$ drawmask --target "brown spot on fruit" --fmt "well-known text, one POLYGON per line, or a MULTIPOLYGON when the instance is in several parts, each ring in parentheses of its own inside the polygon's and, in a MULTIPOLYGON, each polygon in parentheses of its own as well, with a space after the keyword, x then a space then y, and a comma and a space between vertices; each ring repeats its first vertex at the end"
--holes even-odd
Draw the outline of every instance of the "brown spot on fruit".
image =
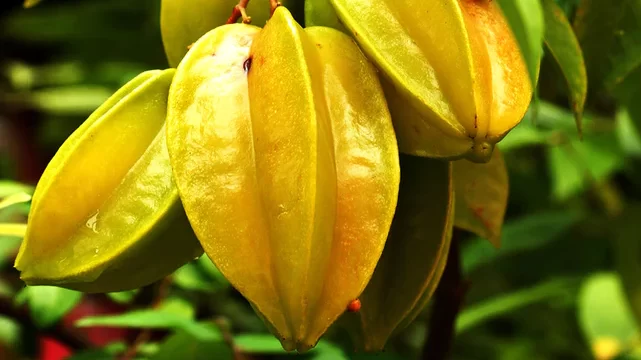
POLYGON ((244 61, 243 66, 243 68, 247 74, 251 68, 252 62, 252 57, 250 57, 244 61))

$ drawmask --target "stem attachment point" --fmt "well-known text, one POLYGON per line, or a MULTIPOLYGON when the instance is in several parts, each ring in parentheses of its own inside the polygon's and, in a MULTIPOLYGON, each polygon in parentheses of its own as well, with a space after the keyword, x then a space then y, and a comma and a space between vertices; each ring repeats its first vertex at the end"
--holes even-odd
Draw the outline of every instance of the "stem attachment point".
POLYGON ((282 6, 282 4, 280 1, 276 0, 270 0, 270 6, 271 10, 270 15, 271 16, 279 6, 282 6))
POLYGON ((225 24, 232 24, 236 23, 238 19, 242 18, 242 22, 246 24, 251 24, 251 17, 247 15, 246 9, 249 2, 249 0, 240 0, 238 4, 234 8, 231 15, 225 24))

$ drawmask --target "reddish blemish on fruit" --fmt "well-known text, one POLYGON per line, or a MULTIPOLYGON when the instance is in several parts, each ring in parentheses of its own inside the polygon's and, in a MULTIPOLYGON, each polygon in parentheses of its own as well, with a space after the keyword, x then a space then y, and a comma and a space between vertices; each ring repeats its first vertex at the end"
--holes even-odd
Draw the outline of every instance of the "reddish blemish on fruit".
POLYGON ((359 311, 361 307, 361 303, 360 300, 356 299, 350 302, 347 307, 348 312, 357 312, 359 311))

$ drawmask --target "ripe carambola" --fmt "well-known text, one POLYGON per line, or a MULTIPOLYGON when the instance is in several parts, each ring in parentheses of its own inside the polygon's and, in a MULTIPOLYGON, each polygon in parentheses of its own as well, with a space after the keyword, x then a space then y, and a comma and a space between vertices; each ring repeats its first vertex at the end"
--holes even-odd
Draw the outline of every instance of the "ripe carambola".
MULTIPOLYGON (((212 29, 225 24, 232 13, 234 6, 238 4, 238 0, 162 0, 160 22, 162 39, 166 55, 170 66, 176 68, 188 50, 188 46, 194 43, 203 35, 212 29)), ((252 19, 252 25, 264 26, 270 14, 269 2, 265 0, 255 0, 248 3, 247 12, 252 19)), ((280 0, 283 5, 302 2, 302 0, 280 0)))
POLYGON ((494 0, 330 0, 341 21, 354 37, 363 50, 381 71, 385 90, 401 151, 413 155, 454 159, 465 156, 474 161, 485 162, 489 160, 494 146, 515 126, 520 122, 531 100, 532 90, 526 66, 510 28, 494 0))
POLYGON ((20 248, 15 265, 27 285, 54 285, 89 292, 109 292, 133 289, 147 285, 168 275, 188 261, 202 254, 203 250, 192 232, 179 200, 178 193, 172 179, 164 128, 169 88, 175 69, 145 71, 126 84, 97 109, 62 145, 45 170, 35 190, 25 238, 20 248))
POLYGON ((452 233, 454 205, 452 166, 450 162, 405 155, 401 155, 401 179, 398 203, 390 232, 382 256, 368 285, 359 298, 362 307, 355 313, 346 313, 339 323, 347 328, 357 349, 367 351, 381 351, 390 337, 410 324, 424 308, 437 286, 444 270, 452 233))
POLYGON ((279 7, 264 29, 242 24, 224 25, 204 35, 191 49, 178 68, 170 93, 168 116, 168 144, 175 177, 189 219, 206 252, 227 279, 247 298, 288 350, 306 351, 315 345, 320 337, 364 289, 382 252, 395 209, 399 180, 398 151, 389 112, 375 70, 348 36, 329 28, 302 29, 285 8, 279 7))

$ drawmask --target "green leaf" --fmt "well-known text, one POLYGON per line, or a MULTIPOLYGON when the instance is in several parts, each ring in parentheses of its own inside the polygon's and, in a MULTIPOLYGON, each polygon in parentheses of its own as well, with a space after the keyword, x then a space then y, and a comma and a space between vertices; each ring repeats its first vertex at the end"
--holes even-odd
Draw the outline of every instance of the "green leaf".
POLYGON ((216 284, 216 289, 222 289, 230 287, 229 281, 225 278, 217 267, 213 263, 206 254, 203 254, 197 261, 201 270, 206 273, 211 280, 216 284))
POLYGON ((158 353, 160 346, 160 344, 156 343, 148 342, 150 343, 145 343, 140 345, 137 350, 137 354, 141 357, 146 358, 156 355, 158 353))
POLYGON ((156 353, 149 360, 173 360, 178 359, 201 360, 217 359, 224 360, 226 359, 233 360, 234 356, 232 351, 226 343, 222 339, 211 341, 204 341, 183 330, 181 330, 167 338, 167 340, 160 345, 156 353))
POLYGON ((537 84, 539 66, 542 55, 542 49, 544 34, 544 17, 542 8, 539 0, 499 0, 499 4, 518 42, 529 72, 531 84, 537 84))
POLYGON ((312 360, 346 360, 353 359, 348 356, 341 348, 327 341, 320 341, 316 347, 310 352, 312 360))
POLYGON ((619 84, 641 64, 641 0, 622 0, 618 1, 606 0, 582 0, 580 9, 577 13, 574 23, 575 30, 583 51, 591 88, 595 90, 611 90, 619 84))
POLYGON ((196 264, 191 262, 184 265, 180 268, 174 272, 173 277, 174 283, 178 286, 187 290, 198 291, 213 291, 213 286, 199 270, 196 264))
POLYGON ((242 334, 234 337, 234 343, 243 353, 257 354, 261 354, 265 355, 270 354, 282 354, 286 353, 281 344, 275 337, 269 334, 264 334, 242 334))
POLYGON ((76 322, 76 326, 83 327, 99 326, 110 327, 134 328, 151 329, 169 329, 182 330, 203 341, 217 341, 222 339, 222 335, 217 328, 209 324, 199 323, 171 312, 159 310, 148 309, 133 311, 124 314, 116 315, 90 317, 82 318, 76 322))
POLYGON ((158 308, 159 311, 170 313, 177 315, 189 320, 193 320, 195 317, 195 312, 194 305, 185 299, 175 296, 173 296, 166 299, 162 302, 158 308))
POLYGON ((462 250, 462 258, 464 270, 469 273, 476 268, 494 261, 498 258, 512 255, 541 247, 557 238, 584 217, 579 213, 565 210, 563 211, 553 211, 534 214, 506 223, 503 229, 501 241, 502 247, 498 250, 492 247, 484 240, 480 239, 467 243, 462 250))
POLYGON ((556 279, 554 280, 496 297, 468 307, 458 316, 456 324, 456 331, 460 333, 470 329, 486 321, 502 316, 519 309, 536 303, 557 301, 559 299, 563 299, 572 298, 574 290, 578 285, 576 280, 572 279, 556 279))
POLYGON ((354 360, 401 360, 406 359, 406 358, 394 353, 386 352, 386 353, 364 354, 355 354, 350 356, 349 359, 354 360))
POLYGON ((31 195, 30 195, 26 193, 17 193, 9 196, 0 201, 0 210, 4 209, 13 205, 27 202, 31 200, 31 195))
POLYGON ((498 145, 503 152, 508 152, 523 147, 546 144, 548 142, 552 131, 538 128, 527 121, 523 121, 509 132, 505 138, 498 145))
POLYGON ((42 111, 53 114, 68 115, 86 115, 92 112, 107 100, 112 95, 113 91, 109 88, 100 86, 79 85, 77 86, 70 86, 53 88, 35 91, 30 93, 31 97, 30 101, 35 108, 42 111))
POLYGON ((456 205, 454 226, 472 232, 481 237, 488 239, 495 247, 499 248, 504 217, 507 205, 509 184, 507 170, 503 156, 499 150, 495 149, 489 162, 482 164, 473 163, 466 160, 453 161, 453 176, 455 188, 456 205))
POLYGON ((0 180, 0 198, 5 198, 8 196, 18 193, 22 193, 33 194, 34 188, 31 186, 20 183, 14 181, 6 180, 0 180))
MULTIPOLYGON (((251 333, 247 334, 242 334, 234 336, 234 343, 237 348, 244 353, 250 354, 271 355, 287 354, 278 340, 273 335, 265 333, 251 333)), ((329 342, 322 340, 309 352, 313 360, 324 359, 334 359, 338 360, 347 358, 341 349, 329 342)))
POLYGON ((107 293, 108 297, 115 302, 121 304, 127 304, 131 302, 134 298, 138 292, 138 290, 129 290, 131 291, 127 291, 117 292, 107 293))
POLYGON ((626 299, 624 289, 620 279, 615 273, 600 273, 592 276, 585 281, 581 289, 578 306, 578 316, 582 331, 592 347, 597 358, 612 358, 619 352, 611 353, 612 349, 619 349, 627 347, 639 339, 639 329, 634 320, 634 316, 626 299), (616 346, 603 346, 603 344, 611 344, 616 346))
MULTIPOLYGON (((630 150, 630 146, 635 147, 641 146, 639 142, 641 135, 641 103, 638 98, 641 98, 641 66, 626 78, 615 90, 615 95, 621 104, 625 111, 622 118, 617 119, 620 125, 627 125, 626 129, 619 129, 626 131, 621 134, 626 137, 619 136, 619 139, 626 141, 621 143, 625 150, 630 150)), ((633 155, 639 155, 635 153, 633 155)))
POLYGON ((21 342, 21 328, 19 324, 14 319, 3 316, 0 315, 0 347, 4 344, 11 344, 13 347, 21 342))
POLYGON ((21 303, 26 302, 34 322, 39 328, 46 328, 55 324, 81 301, 82 293, 75 291, 52 286, 26 286, 18 295, 15 299, 17 303, 21 303))
MULTIPOLYGON (((557 130, 566 132, 574 138, 579 138, 576 135, 576 126, 575 119, 572 113, 565 108, 545 101, 541 101, 537 105, 533 105, 530 112, 526 116, 525 121, 535 122, 537 126, 544 129, 557 130), (535 114, 537 118, 533 118, 535 114)), ((593 122, 592 118, 585 116, 583 119, 584 126, 593 122)))
POLYGON ((575 115, 576 125, 580 135, 583 130, 582 121, 582 117, 587 95, 587 84, 588 82, 584 59, 580 46, 571 26, 562 8, 553 0, 542 0, 545 19, 545 43, 548 50, 559 66, 568 86, 572 108, 575 115))
POLYGON ((198 260, 187 263, 177 270, 174 274, 174 283, 183 288, 188 290, 197 291, 213 292, 225 289, 229 287, 229 283, 206 255, 204 253, 198 260))
MULTIPOLYGON (((13 255, 17 254, 18 249, 22 241, 22 236, 14 236, 10 234, 15 234, 21 231, 10 232, 10 231, 3 232, 4 225, 0 223, 0 268, 4 267, 13 255), (11 235, 9 236, 3 236, 5 235, 11 235)), ((26 228, 26 226, 19 224, 12 224, 17 226, 20 225, 21 230, 23 235, 26 228)))
MULTIPOLYGON (((625 154, 630 156, 641 157, 641 134, 639 131, 641 127, 637 127, 634 120, 633 120, 629 110, 625 108, 622 108, 617 111, 616 120, 616 132, 618 139, 620 145, 625 154)), ((638 120, 639 125, 641 125, 641 117, 638 120)))
POLYGON ((121 342, 117 342, 115 343, 111 343, 104 347, 99 349, 93 349, 76 352, 70 357, 65 360, 114 360, 119 353, 122 353, 127 350, 126 344, 121 342))
POLYGON ((600 182, 624 167, 624 157, 614 132, 606 132, 601 134, 587 135, 583 141, 572 139, 567 143, 557 146, 548 148, 548 163, 553 183, 553 195, 558 200, 564 201, 584 190, 592 182, 600 182))

